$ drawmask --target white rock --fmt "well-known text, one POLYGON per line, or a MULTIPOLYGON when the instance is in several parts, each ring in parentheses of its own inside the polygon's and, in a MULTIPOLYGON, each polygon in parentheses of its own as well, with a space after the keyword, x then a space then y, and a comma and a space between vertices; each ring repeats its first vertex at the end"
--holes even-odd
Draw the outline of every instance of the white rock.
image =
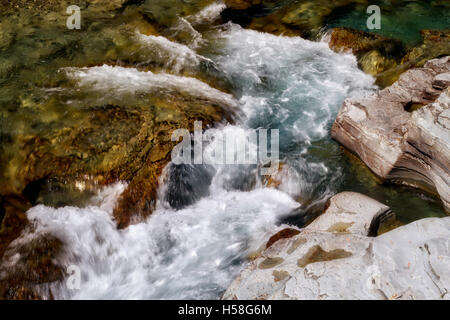
POLYGON ((367 226, 382 212, 386 211, 387 207, 367 197, 352 193, 343 193, 332 198, 328 209, 316 222, 301 230, 298 235, 276 241, 256 259, 250 263, 237 279, 233 282, 223 296, 224 299, 449 299, 450 282, 450 218, 433 218, 421 220, 397 229, 375 238, 364 235, 369 230, 367 226), (343 232, 326 232, 337 221, 354 221, 353 225, 343 232))
POLYGON ((330 199, 329 206, 324 214, 320 216, 309 225, 306 229, 317 231, 340 232, 344 232, 363 235, 369 235, 372 223, 383 214, 388 212, 389 208, 379 202, 359 193, 351 192, 344 192, 336 195, 330 199))

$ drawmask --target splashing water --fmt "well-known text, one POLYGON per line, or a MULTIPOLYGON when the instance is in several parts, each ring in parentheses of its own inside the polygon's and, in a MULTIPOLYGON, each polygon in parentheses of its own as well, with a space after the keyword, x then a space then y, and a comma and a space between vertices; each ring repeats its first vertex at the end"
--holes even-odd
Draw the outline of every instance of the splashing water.
MULTIPOLYGON (((290 152, 298 165, 306 164, 307 175, 298 170, 286 179, 280 191, 263 187, 256 177, 255 168, 248 166, 206 166, 177 168, 171 164, 166 168, 156 210, 147 221, 124 230, 117 230, 111 215, 115 201, 126 186, 120 183, 102 190, 89 207, 83 208, 67 207, 55 209, 40 205, 29 210, 28 216, 36 226, 35 234, 54 234, 67 245, 58 262, 63 266, 76 265, 80 267, 82 278, 80 290, 68 290, 64 283, 51 285, 56 298, 89 299, 217 299, 245 264, 248 254, 256 250, 270 234, 278 230, 280 222, 301 205, 291 197, 304 188, 310 188, 313 180, 322 180, 329 170, 321 161, 310 161, 290 152), (172 192, 174 197, 182 197, 186 190, 174 188, 170 176, 176 176, 177 171, 186 170, 183 183, 204 186, 190 196, 196 200, 179 205, 179 211, 171 208, 167 193, 172 192)), ((324 43, 315 43, 298 38, 279 37, 242 29, 232 24, 217 32, 215 45, 221 50, 208 56, 233 86, 233 93, 238 99, 246 117, 241 123, 216 129, 237 134, 253 128, 281 129, 281 150, 287 155, 291 149, 307 149, 311 144, 325 138, 328 128, 345 96, 371 91, 373 79, 358 70, 354 56, 334 54, 324 43)), ((99 67, 65 70, 78 84, 110 95, 150 88, 183 90, 212 99, 223 99, 230 103, 234 101, 230 95, 222 93, 195 79, 166 74, 155 74, 130 68, 103 66, 99 67)), ((179 46, 167 45, 164 50, 180 50, 179 46)), ((197 57, 190 50, 181 57, 197 57)), ((166 40, 156 39, 159 43, 167 44, 166 40)))
POLYGON ((163 93, 183 93, 206 99, 219 103, 224 103, 231 107, 236 107, 236 102, 232 96, 223 92, 213 88, 201 81, 194 78, 174 75, 163 73, 156 74, 149 71, 143 72, 133 68, 128 68, 104 65, 100 67, 82 68, 65 68, 64 70, 69 78, 76 80, 79 87, 86 91, 92 90, 107 95, 114 95, 120 98, 127 94, 146 93, 162 94, 163 93))
MULTIPOLYGON (((187 299, 215 299, 238 271, 250 249, 260 244, 263 238, 272 228, 278 217, 295 208, 297 204, 284 193, 266 189, 260 189, 248 193, 223 191, 200 201, 188 208, 176 212, 172 210, 158 209, 147 222, 132 226, 123 231, 117 231, 115 224, 111 218, 111 206, 108 198, 100 207, 51 209, 40 205, 30 210, 28 217, 39 220, 37 232, 49 232, 58 236, 69 245, 65 260, 80 267, 83 277, 80 291, 68 291, 62 284, 58 297, 78 299, 187 299)), ((123 188, 120 184, 116 188, 123 188)))

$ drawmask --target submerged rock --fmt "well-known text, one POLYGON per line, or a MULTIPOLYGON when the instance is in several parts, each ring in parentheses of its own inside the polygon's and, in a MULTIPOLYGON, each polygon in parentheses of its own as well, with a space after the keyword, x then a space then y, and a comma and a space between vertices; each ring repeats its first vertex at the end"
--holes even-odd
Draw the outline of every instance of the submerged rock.
POLYGON ((448 169, 450 165, 450 128, 447 116, 450 106, 449 88, 443 89, 447 84, 445 75, 450 72, 450 56, 429 61, 423 68, 412 69, 401 75, 398 81, 392 86, 380 91, 373 96, 349 99, 345 101, 332 128, 332 137, 359 156, 364 163, 377 175, 385 180, 420 188, 439 195, 443 201, 446 211, 450 211, 450 174, 448 169))
POLYGON ((120 228, 151 213, 154 202, 160 173, 170 159, 170 152, 176 143, 170 140, 173 130, 185 128, 191 131, 195 120, 202 121, 206 127, 222 121, 231 121, 236 103, 232 97, 215 87, 219 87, 208 73, 212 68, 209 60, 198 55, 189 46, 161 37, 158 31, 175 32, 164 24, 195 13, 214 1, 201 0, 184 3, 178 0, 133 2, 121 0, 91 0, 80 4, 82 12, 82 30, 65 29, 67 1, 33 1, 24 7, 25 1, 18 0, 8 2, 1 14, 0 56, 4 62, 0 68, 0 196, 21 198, 29 205, 43 204, 54 206, 84 204, 98 186, 121 180, 129 182, 128 188, 120 199, 114 215, 120 228))
POLYGON ((26 134, 15 132, 10 143, 5 146, 6 152, 1 157, 3 165, 0 193, 6 195, 23 194, 28 189, 28 197, 35 205, 43 183, 39 183, 49 179, 77 183, 92 181, 89 183, 105 184, 119 180, 130 181, 129 187, 121 197, 114 215, 120 228, 126 227, 132 220, 131 216, 148 215, 152 210, 158 183, 158 178, 164 166, 170 161, 171 151, 177 142, 171 141, 172 132, 177 129, 185 128, 192 131, 194 120, 203 121, 205 126, 212 125, 223 120, 230 120, 235 105, 231 97, 194 79, 179 77, 161 77, 152 74, 131 69, 104 66, 96 68, 79 70, 83 73, 77 86, 84 92, 81 97, 71 91, 66 91, 61 94, 50 94, 45 103, 35 105, 34 108, 53 112, 50 125, 45 118, 47 113, 37 115, 33 122, 40 128, 38 131, 28 130, 26 134), (201 84, 210 91, 210 98, 207 91, 196 93, 188 87, 193 80, 198 88, 201 84), (127 82, 126 72, 140 80, 141 89, 127 82), (159 81, 166 87, 167 93, 160 92, 158 98, 152 90, 158 90, 159 81), (107 76, 114 76, 114 83, 108 83, 107 76), (171 79, 175 88, 169 88, 171 79), (126 77, 120 80, 119 74, 126 77), (132 98, 136 92, 137 98, 132 98))
POLYGON ((357 57, 360 68, 367 73, 376 77, 378 85, 384 87, 388 86, 397 81, 400 75, 407 70, 414 67, 421 67, 429 60, 450 54, 450 35, 448 31, 428 30, 422 30, 423 43, 410 48, 399 40, 388 38, 372 33, 346 28, 334 28, 327 33, 326 37, 329 42, 330 48, 338 52, 351 52, 357 57))
POLYGON ((326 24, 327 18, 339 10, 343 10, 357 6, 364 7, 368 7, 368 2, 364 0, 343 0, 329 1, 325 0, 307 1, 299 1, 279 3, 278 1, 263 0, 233 1, 225 1, 229 9, 223 13, 225 18, 240 24, 244 27, 259 31, 271 33, 278 35, 295 36, 301 36, 307 38, 313 38, 319 34, 321 30, 326 24))
POLYGON ((299 229, 291 236, 275 242, 263 252, 260 257, 254 259, 224 293, 224 299, 390 299, 437 299, 448 298, 450 280, 446 272, 450 266, 450 218, 434 218, 422 220, 389 232, 376 238, 368 237, 368 225, 373 225, 376 220, 386 216, 389 212, 387 207, 365 196, 354 193, 341 193, 330 199, 330 206, 317 222, 303 229, 299 229), (338 224, 349 228, 332 228, 338 224))

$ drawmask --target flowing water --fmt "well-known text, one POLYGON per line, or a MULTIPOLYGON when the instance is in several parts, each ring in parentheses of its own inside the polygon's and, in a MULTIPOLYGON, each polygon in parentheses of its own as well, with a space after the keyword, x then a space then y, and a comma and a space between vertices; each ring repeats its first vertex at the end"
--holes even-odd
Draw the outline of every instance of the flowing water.
POLYGON ((342 150, 329 136, 330 127, 344 99, 351 96, 369 94, 375 91, 374 79, 358 69, 355 56, 331 52, 326 43, 308 41, 298 37, 282 37, 244 29, 231 23, 205 28, 204 24, 212 23, 223 8, 222 3, 213 3, 201 12, 186 17, 178 25, 187 26, 193 40, 188 43, 176 42, 165 37, 135 34, 141 52, 158 52, 145 58, 164 61, 161 72, 153 72, 137 65, 133 68, 117 66, 67 67, 59 69, 64 76, 92 99, 103 99, 107 101, 132 100, 143 91, 150 92, 174 91, 234 104, 233 96, 238 102, 239 118, 235 123, 214 128, 225 135, 238 136, 257 128, 280 129, 280 155, 283 165, 279 175, 281 183, 278 189, 266 187, 255 165, 167 165, 161 178, 156 211, 144 222, 118 231, 111 215, 117 198, 127 185, 121 182, 102 189, 90 201, 88 206, 69 206, 57 208, 38 204, 27 212, 28 218, 35 223, 33 234, 25 234, 19 242, 44 234, 53 234, 66 244, 58 262, 63 266, 76 265, 81 269, 82 280, 80 290, 69 290, 65 283, 51 284, 55 298, 90 299, 217 299, 244 266, 249 255, 285 223, 302 226, 321 209, 325 201, 337 192, 348 190, 363 192, 391 206, 402 224, 427 216, 444 216, 437 200, 411 189, 380 185, 367 169, 342 150), (186 69, 193 70, 206 66, 206 74, 218 78, 229 87, 230 94, 226 94, 197 79, 185 75, 186 69))

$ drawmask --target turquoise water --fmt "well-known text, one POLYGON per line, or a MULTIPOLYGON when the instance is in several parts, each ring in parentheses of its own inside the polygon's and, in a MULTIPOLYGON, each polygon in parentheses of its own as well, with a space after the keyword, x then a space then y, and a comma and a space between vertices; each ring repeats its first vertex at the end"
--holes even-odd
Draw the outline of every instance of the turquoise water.
MULTIPOLYGON (((330 136, 331 126, 344 99, 349 96, 364 94, 375 89, 371 78, 347 66, 357 62, 350 56, 330 55, 329 51, 314 43, 297 38, 278 37, 250 31, 234 31, 233 35, 224 34, 227 45, 220 55, 211 56, 218 64, 234 87, 234 94, 241 99, 248 116, 245 125, 251 128, 267 128, 280 130, 280 148, 281 160, 287 164, 288 172, 280 188, 302 203, 304 210, 297 210, 297 217, 291 217, 286 221, 297 223, 300 227, 321 212, 325 200, 338 192, 347 191, 360 192, 388 205, 395 212, 398 223, 405 224, 426 217, 446 217, 439 199, 415 189, 383 183, 357 158, 345 152, 330 136), (333 60, 332 64, 325 62, 329 59, 333 60)), ((220 42, 214 47, 221 47, 220 42)))
MULTIPOLYGON (((370 15, 365 12, 365 7, 358 8, 357 10, 347 10, 338 12, 330 17, 327 22, 327 27, 345 27, 373 32, 388 37, 399 39, 409 44, 414 44, 420 42, 422 38, 419 31, 426 29, 434 29, 441 30, 450 28, 450 5, 448 1, 431 1, 435 4, 430 6, 430 1, 399 1, 405 5, 399 5, 397 0, 396 2, 398 6, 393 9, 387 4, 380 3, 381 9, 381 29, 368 30, 367 25, 367 19, 370 15)), ((377 4, 377 1, 372 1, 371 4, 377 4)))

